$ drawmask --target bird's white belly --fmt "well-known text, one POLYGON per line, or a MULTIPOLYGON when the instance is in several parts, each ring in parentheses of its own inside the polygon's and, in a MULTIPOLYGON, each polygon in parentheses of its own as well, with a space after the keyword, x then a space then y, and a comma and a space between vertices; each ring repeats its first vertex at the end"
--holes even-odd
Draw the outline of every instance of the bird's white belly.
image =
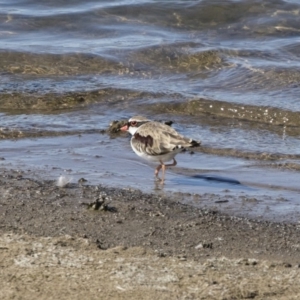
POLYGON ((177 150, 163 154, 164 155, 150 155, 145 152, 141 152, 136 149, 137 148, 132 147, 133 151, 139 156, 149 161, 156 162, 160 162, 160 161, 164 162, 168 162, 173 160, 173 158, 182 150, 177 150))

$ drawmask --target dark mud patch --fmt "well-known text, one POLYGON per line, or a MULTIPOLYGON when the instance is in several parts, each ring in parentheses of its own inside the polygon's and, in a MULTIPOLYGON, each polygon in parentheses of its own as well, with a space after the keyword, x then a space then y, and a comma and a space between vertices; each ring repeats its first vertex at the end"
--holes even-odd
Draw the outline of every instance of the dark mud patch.
POLYGON ((124 120, 115 120, 110 123, 108 130, 109 133, 116 133, 120 132, 121 127, 123 127, 126 123, 127 125, 128 120, 122 119, 124 120))
POLYGON ((109 205, 109 202, 111 202, 111 199, 104 194, 100 194, 94 201, 87 203, 83 202, 80 204, 84 206, 88 209, 97 210, 108 212, 107 211, 113 212, 117 212, 116 208, 109 205))

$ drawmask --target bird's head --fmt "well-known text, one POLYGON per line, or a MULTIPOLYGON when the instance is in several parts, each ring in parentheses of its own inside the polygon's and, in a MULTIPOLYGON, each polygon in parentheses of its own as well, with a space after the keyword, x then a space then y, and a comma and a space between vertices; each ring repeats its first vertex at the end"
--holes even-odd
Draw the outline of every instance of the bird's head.
POLYGON ((150 121, 150 120, 142 116, 134 116, 133 118, 132 116, 124 126, 119 129, 122 131, 127 131, 132 135, 134 135, 138 128, 142 125, 150 121))

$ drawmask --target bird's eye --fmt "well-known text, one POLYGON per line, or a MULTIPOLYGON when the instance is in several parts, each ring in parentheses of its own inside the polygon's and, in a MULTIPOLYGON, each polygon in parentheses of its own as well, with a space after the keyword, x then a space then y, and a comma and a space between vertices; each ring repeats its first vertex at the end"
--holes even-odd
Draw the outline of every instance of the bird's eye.
POLYGON ((131 121, 130 125, 131 123, 131 126, 136 126, 137 124, 137 122, 135 121, 131 121))

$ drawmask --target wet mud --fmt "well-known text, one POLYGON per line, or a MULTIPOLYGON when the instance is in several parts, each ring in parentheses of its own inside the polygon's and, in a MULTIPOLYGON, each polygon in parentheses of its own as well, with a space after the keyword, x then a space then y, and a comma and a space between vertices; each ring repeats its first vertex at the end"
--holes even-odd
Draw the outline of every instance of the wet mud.
POLYGON ((268 254, 277 259, 284 257, 291 263, 299 262, 298 250, 299 238, 299 225, 295 223, 284 222, 280 223, 237 217, 221 214, 215 210, 197 208, 179 203, 176 197, 161 196, 132 189, 122 189, 97 185, 82 184, 82 182, 70 184, 63 188, 56 186, 56 181, 49 180, 33 179, 31 171, 25 171, 1 169, 1 210, 2 214, 1 229, 11 230, 17 233, 26 232, 30 234, 52 236, 59 234, 67 234, 81 236, 85 236, 91 240, 99 240, 99 246, 104 249, 117 246, 117 243, 127 246, 145 245, 151 247, 163 248, 166 255, 178 255, 186 253, 191 258, 200 259, 207 254, 225 255, 231 257, 239 253, 244 254, 249 253, 258 258, 268 258, 268 254), (198 251, 192 245, 196 246, 195 233, 203 243, 212 244, 204 253, 198 251), (111 209, 94 210, 89 208, 99 201, 107 204, 111 209), (216 240, 216 235, 222 235, 224 239, 216 240), (132 226, 140 229, 133 234, 132 226), (249 236, 254 240, 246 242, 249 236), (252 248, 247 249, 246 244, 252 248), (144 235, 148 231, 148 236, 144 235))

